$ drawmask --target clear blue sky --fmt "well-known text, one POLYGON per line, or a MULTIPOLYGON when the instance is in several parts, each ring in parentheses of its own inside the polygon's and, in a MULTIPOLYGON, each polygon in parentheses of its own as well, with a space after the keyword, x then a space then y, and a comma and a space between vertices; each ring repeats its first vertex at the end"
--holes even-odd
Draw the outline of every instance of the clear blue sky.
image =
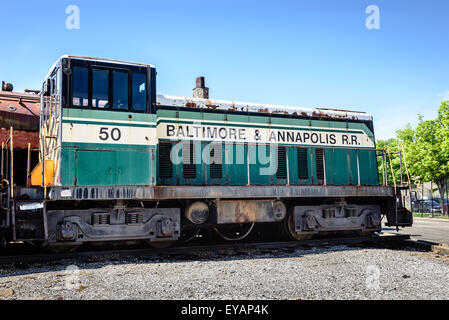
POLYGON ((196 76, 204 75, 212 98, 308 107, 329 107, 365 111, 374 114, 376 135, 379 139, 393 136, 395 131, 409 122, 416 123, 417 113, 423 113, 426 118, 434 117, 441 100, 449 97, 449 0, 369 0, 247 1, 243 0, 175 1, 93 1, 46 1, 0 0, 0 29, 2 33, 0 56, 0 79, 14 83, 16 92, 28 88, 37 89, 51 65, 62 54, 86 55, 150 63, 158 68, 158 93, 191 96, 196 76), (365 8, 372 4, 380 8, 380 30, 368 30, 365 26, 365 8), (74 4, 80 8, 80 30, 66 30, 66 6, 74 4))

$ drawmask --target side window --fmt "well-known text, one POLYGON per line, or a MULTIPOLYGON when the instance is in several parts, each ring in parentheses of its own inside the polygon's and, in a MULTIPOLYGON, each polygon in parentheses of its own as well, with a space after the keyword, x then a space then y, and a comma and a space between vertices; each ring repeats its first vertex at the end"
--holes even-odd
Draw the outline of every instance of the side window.
POLYGON ((113 71, 113 108, 117 110, 128 110, 128 73, 126 72, 113 71))
POLYGON ((145 111, 146 109, 146 74, 140 73, 133 73, 132 76, 132 98, 133 110, 136 111, 145 111))
POLYGON ((109 71, 100 69, 92 69, 92 108, 109 108, 109 71))
POLYGON ((62 80, 61 71, 62 70, 58 69, 57 74, 57 87, 58 93, 61 93, 62 87, 62 80))
POLYGON ((88 98, 88 87, 89 83, 88 78, 88 68, 75 66, 73 69, 73 89, 72 102, 73 106, 78 107, 88 107, 89 103, 88 98))
POLYGON ((53 95, 57 94, 57 73, 55 73, 51 78, 51 95, 53 95))

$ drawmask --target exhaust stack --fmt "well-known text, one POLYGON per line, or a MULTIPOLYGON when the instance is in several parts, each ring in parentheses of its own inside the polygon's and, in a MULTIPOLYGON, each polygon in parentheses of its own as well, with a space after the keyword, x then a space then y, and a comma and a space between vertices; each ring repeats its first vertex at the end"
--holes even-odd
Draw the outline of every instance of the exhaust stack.
POLYGON ((13 85, 10 83, 8 83, 4 81, 2 81, 2 83, 1 90, 4 91, 12 92, 13 90, 13 85))
POLYGON ((197 77, 196 80, 196 88, 193 89, 193 97, 196 98, 205 99, 209 99, 209 88, 205 87, 205 78, 203 77, 197 77))

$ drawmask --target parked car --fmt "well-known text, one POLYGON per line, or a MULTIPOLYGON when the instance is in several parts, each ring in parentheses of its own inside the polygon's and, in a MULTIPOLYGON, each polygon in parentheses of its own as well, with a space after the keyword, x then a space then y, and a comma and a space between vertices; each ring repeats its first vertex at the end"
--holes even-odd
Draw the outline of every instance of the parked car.
POLYGON ((414 212, 431 213, 437 213, 441 212, 440 207, 440 202, 436 200, 432 199, 430 200, 417 200, 413 202, 412 203, 412 207, 414 212))

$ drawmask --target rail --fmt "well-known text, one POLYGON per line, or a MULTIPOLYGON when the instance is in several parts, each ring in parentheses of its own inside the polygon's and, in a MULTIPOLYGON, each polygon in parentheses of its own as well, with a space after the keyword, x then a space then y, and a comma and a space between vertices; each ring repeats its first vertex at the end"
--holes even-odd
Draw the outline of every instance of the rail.
POLYGON ((263 252, 291 252, 291 250, 314 247, 323 247, 331 245, 355 245, 367 247, 375 246, 379 246, 387 248, 392 247, 414 247, 427 250, 427 245, 410 240, 410 235, 406 234, 382 233, 368 237, 352 236, 330 237, 307 240, 291 241, 284 241, 280 240, 267 242, 265 241, 230 243, 217 242, 212 243, 206 243, 203 241, 185 243, 181 242, 176 243, 173 247, 157 249, 138 246, 131 246, 128 248, 113 247, 105 245, 100 249, 87 246, 79 248, 78 250, 73 252, 57 253, 46 252, 40 253, 25 246, 21 243, 17 243, 4 248, 0 252, 0 265, 8 265, 28 263, 48 263, 48 261, 57 261, 66 259, 79 260, 106 259, 110 257, 120 257, 124 259, 133 257, 142 259, 166 257, 167 258, 187 257, 194 259, 204 257, 205 253, 211 255, 220 256, 234 254, 240 254, 245 251, 248 254, 263 252))

